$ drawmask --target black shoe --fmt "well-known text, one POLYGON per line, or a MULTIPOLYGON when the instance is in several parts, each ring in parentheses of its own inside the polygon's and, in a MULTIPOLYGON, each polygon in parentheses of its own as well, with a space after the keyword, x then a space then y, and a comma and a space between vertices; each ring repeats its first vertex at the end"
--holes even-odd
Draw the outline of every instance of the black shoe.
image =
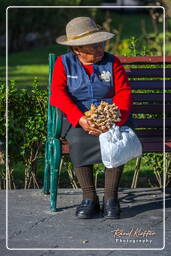
POLYGON ((91 218, 98 214, 99 212, 100 214, 100 208, 99 199, 97 198, 96 200, 88 199, 83 199, 81 203, 77 208, 75 213, 78 218, 91 218))
POLYGON ((119 219, 120 217, 120 204, 118 199, 111 199, 109 200, 103 200, 103 216, 106 218, 115 219, 119 219))

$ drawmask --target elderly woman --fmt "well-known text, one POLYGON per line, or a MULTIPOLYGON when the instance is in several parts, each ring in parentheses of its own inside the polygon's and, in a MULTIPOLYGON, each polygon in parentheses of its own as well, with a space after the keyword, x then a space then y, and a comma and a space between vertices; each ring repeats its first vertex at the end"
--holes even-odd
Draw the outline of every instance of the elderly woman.
MULTIPOLYGON (((107 32, 101 30, 91 18, 87 17, 78 17, 71 20, 66 27, 66 35, 57 38, 57 44, 68 45, 71 51, 57 58, 54 68, 52 80, 50 104, 59 108, 64 114, 62 129, 62 136, 66 138, 69 143, 71 160, 74 166, 76 176, 83 192, 83 200, 76 210, 76 216, 79 218, 92 218, 100 212, 100 206, 98 197, 96 193, 93 176, 93 164, 102 162, 101 157, 99 139, 99 135, 104 131, 93 127, 91 123, 87 118, 84 113, 90 109, 91 104, 98 106, 102 100, 111 104, 114 103, 119 107, 121 114, 121 121, 115 124, 121 126, 126 123, 128 125, 132 102, 131 97, 131 89, 125 71, 118 58, 104 51, 104 42, 112 38, 114 34, 107 32)), ((105 218, 120 218, 120 206, 118 198, 118 188, 121 175, 123 170, 123 166, 116 168, 105 169, 105 182, 103 206, 103 214, 105 218)))

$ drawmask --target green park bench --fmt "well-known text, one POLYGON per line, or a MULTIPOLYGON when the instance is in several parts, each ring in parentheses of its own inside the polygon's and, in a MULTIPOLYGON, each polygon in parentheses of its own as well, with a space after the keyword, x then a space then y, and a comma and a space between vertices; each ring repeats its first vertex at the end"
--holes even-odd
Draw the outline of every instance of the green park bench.
MULTIPOLYGON (((156 152, 171 152, 171 79, 171 67, 163 69, 162 65, 163 63, 163 57, 142 56, 140 57, 119 57, 120 61, 125 67, 132 88, 133 96, 133 107, 132 112, 134 119, 136 133, 138 134, 143 146, 143 153, 156 152), (161 80, 165 71, 165 81, 161 80), (165 113, 165 119, 163 114, 163 113, 165 113)), ((48 195, 50 190, 50 207, 52 211, 56 211, 58 182, 59 176, 59 171, 61 167, 61 159, 63 154, 69 154, 69 147, 67 141, 62 141, 60 137, 62 120, 62 113, 58 108, 51 106, 48 102, 47 139, 45 149, 45 158, 44 179, 43 192, 48 195)), ((49 54, 49 98, 50 96, 50 90, 53 68, 57 55, 53 54, 49 54)), ((171 64, 171 57, 165 57, 165 64, 171 64)), ((137 160, 136 165, 140 164, 139 159, 137 160)))

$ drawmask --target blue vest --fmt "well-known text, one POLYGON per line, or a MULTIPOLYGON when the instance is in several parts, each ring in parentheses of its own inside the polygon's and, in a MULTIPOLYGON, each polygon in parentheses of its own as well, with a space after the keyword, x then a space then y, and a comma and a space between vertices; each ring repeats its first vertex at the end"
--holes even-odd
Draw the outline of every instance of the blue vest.
POLYGON ((65 68, 67 79, 67 87, 68 93, 74 102, 79 108, 83 112, 84 112, 90 109, 91 104, 98 106, 101 101, 105 101, 111 104, 112 103, 112 99, 114 95, 113 82, 113 66, 114 56, 110 54, 105 52, 103 60, 93 65, 93 72, 90 77, 86 72, 84 68, 78 58, 71 52, 68 53, 62 56, 62 61, 65 68))

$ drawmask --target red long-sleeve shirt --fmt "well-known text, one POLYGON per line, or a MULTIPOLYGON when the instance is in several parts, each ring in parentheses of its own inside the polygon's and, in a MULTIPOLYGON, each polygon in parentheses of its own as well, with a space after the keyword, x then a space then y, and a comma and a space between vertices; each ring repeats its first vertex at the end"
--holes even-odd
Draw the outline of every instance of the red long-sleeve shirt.
MULTIPOLYGON (((73 126, 77 126, 80 118, 84 115, 74 102, 72 100, 67 91, 67 78, 64 66, 62 62, 62 56, 57 58, 55 63, 52 78, 50 104, 59 108, 66 116, 68 120, 73 126)), ((125 71, 118 58, 116 56, 113 64, 113 68, 114 94, 113 101, 119 108, 121 112, 121 121, 116 123, 116 125, 120 126, 124 124, 127 120, 131 111, 132 103, 131 88, 126 75, 125 71)), ((91 75, 93 71, 93 65, 83 65, 88 75, 91 75)))

